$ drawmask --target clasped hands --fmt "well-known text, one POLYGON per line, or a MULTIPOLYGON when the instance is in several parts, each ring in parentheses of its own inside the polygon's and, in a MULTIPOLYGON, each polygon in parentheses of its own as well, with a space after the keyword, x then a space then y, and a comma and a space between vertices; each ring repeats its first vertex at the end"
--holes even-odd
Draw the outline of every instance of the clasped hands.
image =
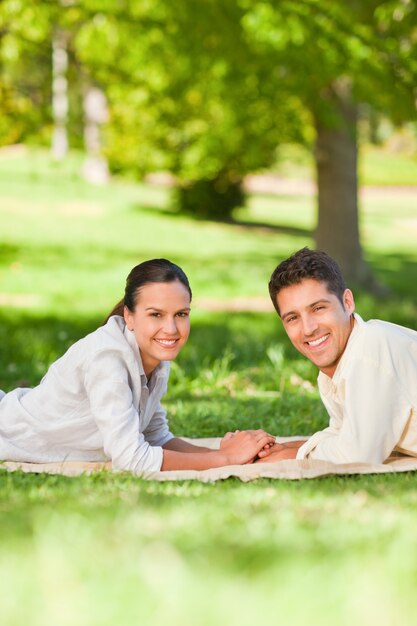
POLYGON ((224 453, 232 455, 232 458, 239 454, 241 460, 235 460, 232 462, 247 464, 262 462, 272 462, 289 459, 294 459, 301 442, 297 441, 281 443, 276 443, 276 438, 261 429, 257 430, 252 430, 228 432, 222 438, 220 444, 220 448, 224 453))

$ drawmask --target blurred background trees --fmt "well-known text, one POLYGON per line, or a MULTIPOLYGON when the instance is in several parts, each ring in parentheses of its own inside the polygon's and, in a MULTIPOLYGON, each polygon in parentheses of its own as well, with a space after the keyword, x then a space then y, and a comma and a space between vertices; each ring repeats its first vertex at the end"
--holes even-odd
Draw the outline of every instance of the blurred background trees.
POLYGON ((141 177, 150 172, 165 170, 173 176, 177 207, 200 218, 231 219, 234 208, 244 203, 243 180, 247 174, 274 166, 280 144, 301 143, 314 153, 318 185, 316 245, 337 257, 349 279, 372 287, 373 278, 363 259, 359 227, 357 162, 358 148, 358 120, 367 115, 373 123, 381 114, 396 123, 415 119, 416 106, 417 44, 416 9, 414 0, 357 0, 347 3, 342 0, 201 0, 197 3, 186 0, 119 0, 48 0, 4 0, 0 5, 1 118, 0 125, 1 143, 35 142, 52 145, 56 158, 64 158, 67 145, 88 150, 84 175, 94 182, 105 182, 108 164, 111 171, 141 177))

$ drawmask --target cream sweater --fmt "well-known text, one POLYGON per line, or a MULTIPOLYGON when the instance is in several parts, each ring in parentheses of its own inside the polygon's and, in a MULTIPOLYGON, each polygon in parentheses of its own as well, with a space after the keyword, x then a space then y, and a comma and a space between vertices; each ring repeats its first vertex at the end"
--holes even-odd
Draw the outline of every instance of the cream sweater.
POLYGON ((359 462, 378 463, 384 462, 393 450, 417 457, 417 331, 379 320, 363 321, 359 315, 355 315, 355 324, 342 357, 332 379, 320 372, 318 382, 321 398, 330 416, 329 427, 314 434, 298 451, 297 458, 301 459, 305 457, 339 463, 359 462))

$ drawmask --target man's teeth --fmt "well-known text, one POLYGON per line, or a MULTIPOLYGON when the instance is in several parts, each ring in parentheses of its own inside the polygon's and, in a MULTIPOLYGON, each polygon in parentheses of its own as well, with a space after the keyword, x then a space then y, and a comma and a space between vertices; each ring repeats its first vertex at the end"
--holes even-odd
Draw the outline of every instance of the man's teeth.
POLYGON ((311 346, 317 346, 324 342, 328 337, 330 335, 328 334, 316 340, 310 341, 306 343, 311 346))

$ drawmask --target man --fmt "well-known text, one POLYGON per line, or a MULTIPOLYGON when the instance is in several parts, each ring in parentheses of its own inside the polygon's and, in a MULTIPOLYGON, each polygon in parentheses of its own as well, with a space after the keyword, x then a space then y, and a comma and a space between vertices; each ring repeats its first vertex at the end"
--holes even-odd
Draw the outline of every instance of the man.
POLYGON ((340 269, 334 260, 325 253, 304 248, 280 264, 273 273, 269 285, 269 292, 275 308, 294 347, 320 369, 318 382, 321 398, 330 416, 329 426, 308 439, 274 446, 274 452, 263 461, 274 461, 291 458, 312 458, 337 463, 363 462, 368 463, 383 463, 393 451, 417 457, 417 331, 379 320, 364 321, 355 312, 353 293, 346 287, 340 269))

